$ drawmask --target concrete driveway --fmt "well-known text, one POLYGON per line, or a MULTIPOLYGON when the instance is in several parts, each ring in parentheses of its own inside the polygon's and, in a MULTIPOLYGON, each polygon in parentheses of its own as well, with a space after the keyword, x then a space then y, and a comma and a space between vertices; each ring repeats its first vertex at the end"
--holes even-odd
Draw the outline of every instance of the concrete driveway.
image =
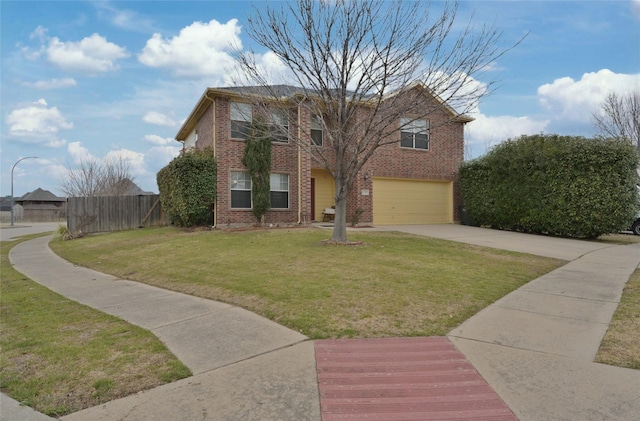
POLYGON ((528 234, 462 225, 448 224, 440 225, 401 225, 378 227, 377 230, 394 231, 449 240, 499 249, 519 252, 565 260, 574 260, 590 252, 607 248, 614 247, 614 245, 600 242, 528 234))

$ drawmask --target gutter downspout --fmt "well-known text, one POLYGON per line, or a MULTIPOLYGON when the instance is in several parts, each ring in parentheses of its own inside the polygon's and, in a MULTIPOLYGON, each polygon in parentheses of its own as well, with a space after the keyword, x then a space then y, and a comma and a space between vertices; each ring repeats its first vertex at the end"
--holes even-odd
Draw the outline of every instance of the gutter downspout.
MULTIPOLYGON (((217 142, 216 133, 216 102, 215 98, 211 98, 207 95, 210 95, 208 90, 204 96, 211 101, 212 105, 212 125, 213 125, 212 129, 213 137, 212 141, 214 158, 215 158, 217 163, 217 150, 216 146, 217 142)), ((213 209, 214 213, 213 218, 213 224, 212 228, 215 229, 217 226, 217 193, 215 198, 214 196, 213 209)), ((217 175, 216 178, 217 181, 217 175)))
POLYGON ((302 190, 302 150, 300 142, 302 138, 301 121, 301 107, 299 102, 298 107, 297 117, 298 123, 298 134, 297 138, 298 144, 298 217, 297 224, 299 225, 301 224, 302 208, 301 210, 302 202, 302 196, 301 198, 302 190))

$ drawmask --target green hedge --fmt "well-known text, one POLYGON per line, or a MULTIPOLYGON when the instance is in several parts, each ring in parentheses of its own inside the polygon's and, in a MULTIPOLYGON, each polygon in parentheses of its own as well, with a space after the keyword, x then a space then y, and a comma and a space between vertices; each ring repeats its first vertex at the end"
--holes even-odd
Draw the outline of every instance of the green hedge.
POLYGON ((157 181, 160 193, 160 198, 163 209, 175 225, 182 227, 204 226, 212 224, 212 205, 216 196, 217 178, 217 166, 211 147, 203 150, 194 150, 183 152, 157 173, 157 181))
POLYGON ((532 135, 509 140, 495 147, 483 157, 463 164, 460 170, 461 189, 466 213, 473 224, 496 228, 569 237, 590 238, 628 228, 638 209, 637 174, 638 156, 630 143, 616 139, 597 139, 552 135, 532 135))

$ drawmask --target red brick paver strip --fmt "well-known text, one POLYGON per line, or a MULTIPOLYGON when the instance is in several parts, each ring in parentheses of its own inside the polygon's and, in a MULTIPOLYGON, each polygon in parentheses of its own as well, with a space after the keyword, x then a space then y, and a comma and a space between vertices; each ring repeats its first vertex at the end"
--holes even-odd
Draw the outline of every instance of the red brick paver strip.
POLYGON ((322 416, 322 421, 355 420, 380 421, 415 420, 518 420, 513 413, 461 353, 444 337, 418 338, 343 339, 315 341, 315 347, 322 416))

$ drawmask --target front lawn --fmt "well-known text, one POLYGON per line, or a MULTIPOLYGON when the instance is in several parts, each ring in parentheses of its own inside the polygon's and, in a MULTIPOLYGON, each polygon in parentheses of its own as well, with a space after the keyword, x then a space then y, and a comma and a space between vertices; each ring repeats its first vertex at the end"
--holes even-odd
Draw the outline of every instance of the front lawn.
POLYGON ((597 362, 635 369, 640 369, 640 269, 634 272, 624 288, 620 303, 612 319, 612 321, 602 342, 596 358, 597 362))
POLYGON ((124 278, 244 307, 313 338, 443 335, 481 309, 531 280, 562 265, 564 261, 397 233, 381 232, 352 233, 349 239, 365 243, 358 246, 324 245, 322 241, 330 237, 330 232, 318 229, 267 230, 238 232, 212 231, 185 232, 171 227, 164 227, 91 236, 71 241, 54 240, 50 246, 58 254, 75 263, 124 278))
POLYGON ((0 298, 0 387, 3 392, 22 403, 51 416, 60 416, 190 376, 190 370, 176 358, 154 334, 114 317, 67 299, 36 283, 14 270, 8 259, 8 251, 21 241, 0 242, 1 271, 0 298))

